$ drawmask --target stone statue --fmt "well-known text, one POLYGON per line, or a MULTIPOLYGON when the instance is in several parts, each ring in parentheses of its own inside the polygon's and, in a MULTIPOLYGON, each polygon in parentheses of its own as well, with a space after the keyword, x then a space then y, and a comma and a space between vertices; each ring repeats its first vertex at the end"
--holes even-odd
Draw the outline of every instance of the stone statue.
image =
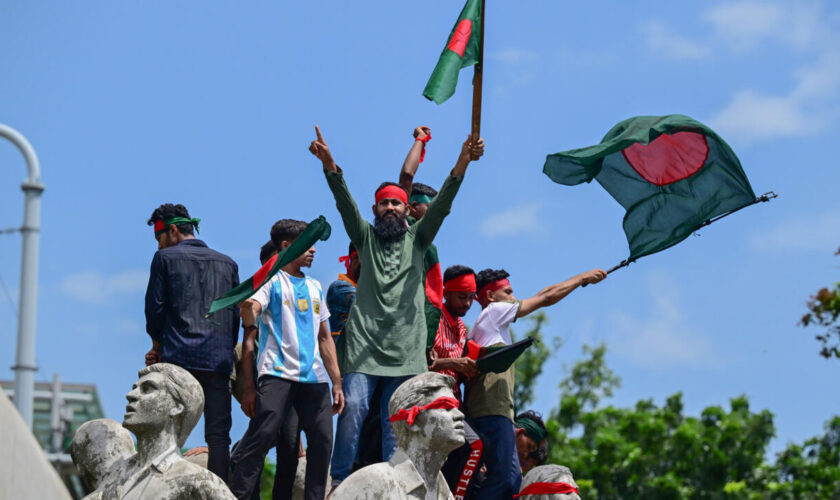
POLYGON ((535 467, 528 472, 523 480, 521 489, 517 498, 521 500, 580 500, 578 489, 571 472, 567 467, 551 464, 535 467))
POLYGON ((201 386, 189 372, 172 364, 158 363, 141 369, 138 380, 126 396, 128 402, 122 425, 137 437, 137 452, 121 458, 92 456, 99 450, 107 454, 109 450, 119 450, 119 446, 99 445, 94 447, 88 441, 99 439, 121 439, 109 424, 97 424, 87 432, 75 435, 72 446, 78 452, 72 456, 78 468, 96 475, 92 480, 97 489, 86 498, 96 500, 110 500, 159 499, 164 500, 187 499, 234 499, 226 485, 214 474, 182 458, 179 451, 202 414, 204 402, 201 386), (110 466, 103 472, 101 468, 110 461, 110 466), (103 431, 101 435, 95 435, 98 430, 103 431))
POLYGON ((119 461, 124 461, 135 453, 134 442, 129 431, 124 428, 116 421, 104 418, 86 422, 77 429, 70 447, 70 454, 86 486, 91 490, 95 490, 110 468, 119 461))
POLYGON ((337 487, 332 495, 332 500, 406 500, 411 499, 434 500, 454 499, 440 470, 449 453, 465 443, 463 422, 464 416, 458 409, 458 402, 451 391, 454 381, 452 377, 434 372, 426 372, 409 379, 397 388, 389 402, 389 413, 397 443, 397 450, 388 462, 367 466, 352 474, 337 487))

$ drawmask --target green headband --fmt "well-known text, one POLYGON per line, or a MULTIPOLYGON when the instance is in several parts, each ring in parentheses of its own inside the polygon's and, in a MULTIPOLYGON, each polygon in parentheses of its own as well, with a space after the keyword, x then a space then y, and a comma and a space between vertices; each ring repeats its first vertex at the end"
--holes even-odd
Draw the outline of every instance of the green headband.
POLYGON ((409 198, 409 203, 413 203, 415 202, 421 204, 426 204, 431 203, 434 197, 424 194, 414 194, 409 198))
POLYGON ((167 230, 168 227, 173 224, 191 224, 195 229, 196 233, 200 233, 198 226, 201 219, 198 218, 173 217, 168 219, 155 221, 154 230, 155 238, 161 233, 167 230))
POLYGON ((524 429, 526 435, 539 445, 546 439, 546 430, 542 428, 534 421, 529 418, 524 417, 515 420, 515 425, 520 428, 524 429))

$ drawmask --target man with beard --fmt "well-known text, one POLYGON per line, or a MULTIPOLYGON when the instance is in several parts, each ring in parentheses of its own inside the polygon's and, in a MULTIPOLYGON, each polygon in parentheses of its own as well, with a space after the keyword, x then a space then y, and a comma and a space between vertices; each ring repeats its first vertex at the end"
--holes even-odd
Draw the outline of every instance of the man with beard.
MULTIPOLYGON (((380 412, 383 419, 388 415, 387 404, 396 388, 411 376, 427 371, 426 356, 426 326, 424 314, 424 256, 450 209, 471 159, 480 157, 484 150, 483 140, 473 141, 468 138, 464 143, 456 164, 422 219, 410 227, 406 224, 408 193, 396 183, 384 183, 376 190, 373 208, 374 225, 369 224, 362 216, 343 179, 343 171, 338 168, 320 131, 316 126, 317 139, 310 144, 310 152, 321 160, 328 184, 334 196, 346 230, 361 259, 361 274, 358 284, 356 298, 343 333, 339 359, 346 399, 345 411, 339 416, 331 473, 335 486, 348 476, 357 453, 362 423, 368 411, 371 395, 378 386, 382 387, 380 412)), ((389 460, 397 446, 390 422, 382 421, 383 459, 389 460)))

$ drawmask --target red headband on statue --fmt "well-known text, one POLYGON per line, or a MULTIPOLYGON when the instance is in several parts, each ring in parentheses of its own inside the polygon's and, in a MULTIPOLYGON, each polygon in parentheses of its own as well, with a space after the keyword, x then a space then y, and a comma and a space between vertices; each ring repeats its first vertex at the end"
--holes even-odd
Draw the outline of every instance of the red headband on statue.
POLYGON ((478 291, 477 295, 480 299, 484 296, 485 292, 492 292, 505 287, 510 286, 509 280, 505 278, 500 280, 494 281, 487 284, 478 291))
POLYGON ((476 293, 476 286, 475 275, 471 273, 468 273, 448 280, 444 284, 444 291, 449 292, 461 292, 476 293))
POLYGON ((345 266, 347 274, 348 272, 349 274, 350 270, 351 260, 355 259, 358 255, 357 251, 353 250, 349 255, 341 256, 338 260, 339 262, 343 262, 345 266))
POLYGON ((408 203, 408 198, 405 190, 399 186, 393 185, 387 185, 379 189, 375 194, 375 201, 377 204, 383 199, 396 199, 407 205, 408 203))
POLYGON ((458 408, 459 404, 458 400, 452 397, 442 396, 424 406, 413 406, 409 409, 401 409, 389 418, 390 422, 405 420, 409 426, 413 424, 420 411, 435 409, 453 409, 458 408))
POLYGON ((519 493, 513 496, 513 498, 530 495, 559 494, 569 494, 573 493, 578 494, 579 490, 571 484, 562 482, 550 483, 552 482, 535 482, 527 486, 519 493))

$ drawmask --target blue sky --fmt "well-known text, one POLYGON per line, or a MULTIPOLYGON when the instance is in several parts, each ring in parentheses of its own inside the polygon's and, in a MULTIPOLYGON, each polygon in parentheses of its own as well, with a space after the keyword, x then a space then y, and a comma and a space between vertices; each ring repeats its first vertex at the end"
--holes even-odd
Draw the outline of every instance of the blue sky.
MULTIPOLYGON (((584 343, 608 342, 610 365, 624 380, 612 403, 621 406, 682 391, 688 414, 746 393, 753 408, 773 411, 778 432, 773 448, 820 433, 824 421, 840 411, 834 383, 840 364, 819 358, 814 333, 796 325, 810 293, 838 279, 840 222, 835 193, 840 180, 833 151, 840 128, 840 9, 834 2, 488 2, 483 130, 487 155, 472 167, 437 240, 443 266, 506 267, 519 297, 587 269, 612 266, 629 253, 621 227, 622 208, 596 184, 572 187, 554 184, 540 172, 546 154, 596 143, 612 125, 630 116, 685 113, 712 126, 737 152, 757 194, 774 189, 781 197, 715 224, 670 250, 644 259, 550 308, 548 334, 564 339, 539 382, 536 409, 548 413, 558 402, 557 384, 584 343)), ((332 238, 318 247, 312 275, 326 284, 336 277, 347 242, 318 162, 306 151, 318 123, 364 212, 381 180, 395 180, 416 125, 430 125, 434 135, 417 180, 438 186, 455 161, 470 120, 470 72, 464 70, 456 96, 438 107, 420 96, 462 3, 431 0, 420 5, 407 2, 176 2, 5 2, 0 9, 0 121, 26 134, 40 156, 44 184, 37 336, 38 381, 59 373, 65 381, 97 383, 108 417, 121 419, 127 392, 150 344, 144 329, 143 296, 155 242, 145 220, 160 202, 182 202, 201 219, 201 238, 238 261, 244 278, 256 268, 259 248, 276 218, 326 216, 335 229, 332 238)), ((0 229, 21 224, 24 164, 12 145, 0 141, 0 229)), ((11 378, 17 325, 13 309, 0 293, 0 378, 11 378)), ((0 277, 17 300, 20 235, 0 235, 0 277)), ((235 407, 233 439, 242 435, 247 418, 235 407)), ((199 428, 187 444, 204 441, 199 428)))

